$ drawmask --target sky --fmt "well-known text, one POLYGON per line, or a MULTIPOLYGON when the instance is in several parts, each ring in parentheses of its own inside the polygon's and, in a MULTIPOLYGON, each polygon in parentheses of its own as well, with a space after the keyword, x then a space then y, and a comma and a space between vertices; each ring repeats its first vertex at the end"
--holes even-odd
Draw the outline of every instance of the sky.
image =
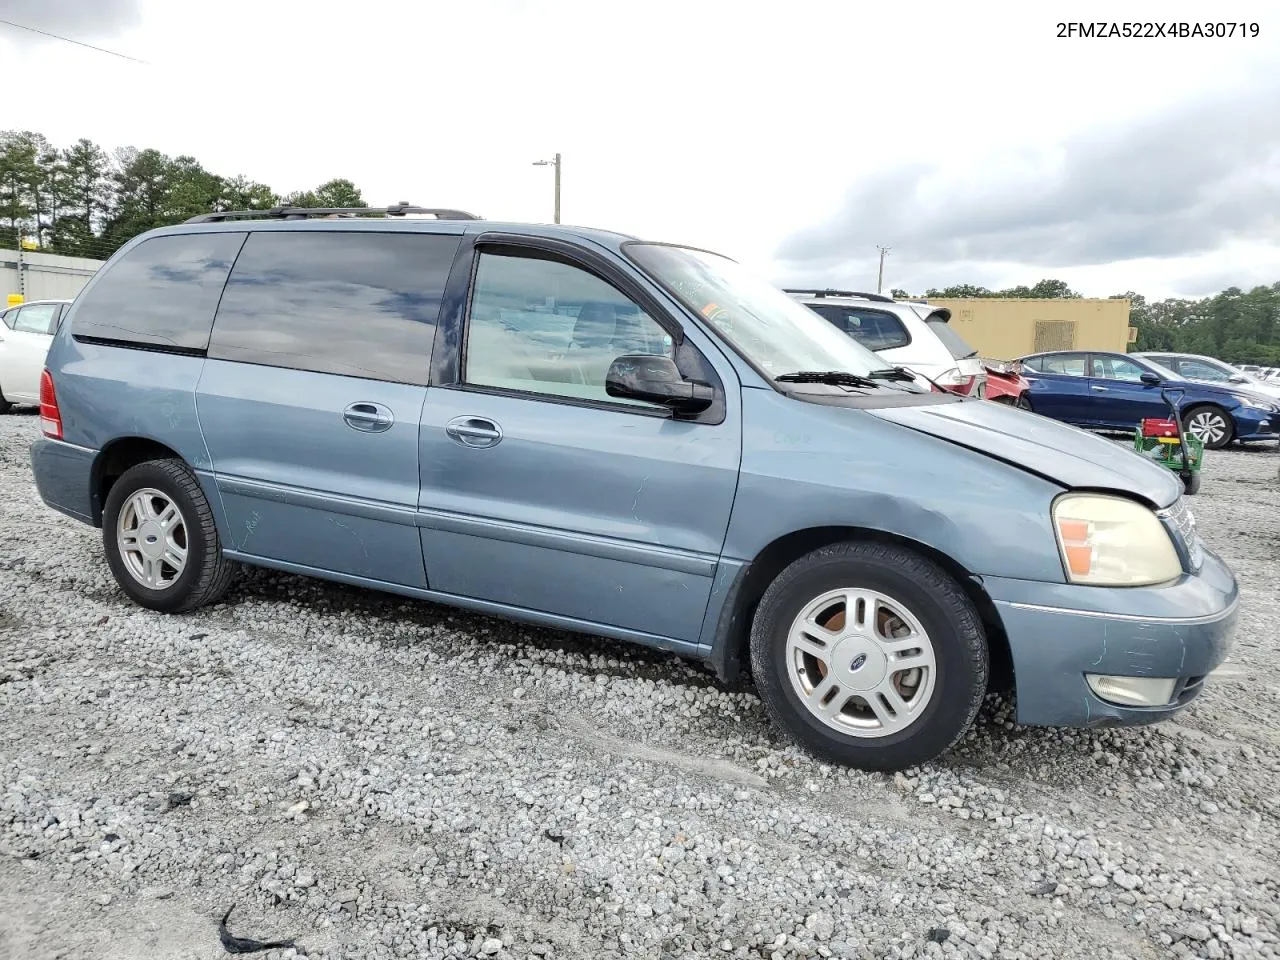
POLYGON ((1059 38, 1062 5, 992 2, 874 4, 788 0, 784 3, 660 0, 624 5, 594 0, 364 0, 357 4, 309 0, 0 0, 0 17, 147 61, 138 63, 0 24, 0 127, 38 131, 60 146, 86 136, 109 150, 126 145, 192 155, 217 174, 249 176, 283 193, 342 176, 354 180, 372 205, 401 201, 466 209, 492 220, 551 220, 553 172, 532 162, 563 154, 562 221, 706 247, 746 262, 780 285, 875 289, 880 246, 886 246, 884 289, 923 290, 966 282, 997 288, 1057 277, 1088 297, 1136 291, 1150 298, 1208 295, 1226 287, 1280 282, 1280 7, 1272 0, 1234 0, 1224 5, 1177 2, 1076 2, 1068 15, 1079 21, 1257 23, 1260 35, 1225 38, 1059 38))

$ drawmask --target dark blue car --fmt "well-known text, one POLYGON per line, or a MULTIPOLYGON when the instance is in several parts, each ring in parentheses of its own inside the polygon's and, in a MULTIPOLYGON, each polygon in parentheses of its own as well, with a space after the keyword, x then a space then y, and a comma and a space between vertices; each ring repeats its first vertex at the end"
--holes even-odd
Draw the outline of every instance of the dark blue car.
POLYGON ((1280 439, 1280 407, 1272 399, 1234 385, 1216 385, 1188 380, 1150 360, 1132 355, 1098 351, 1058 351, 1022 357, 1023 375, 1030 381, 1029 402, 1036 413, 1082 427, 1133 431, 1142 418, 1167 417, 1170 410, 1161 393, 1162 385, 1182 392, 1180 402, 1185 430, 1199 438, 1210 449, 1222 448, 1233 440, 1248 441, 1280 439))

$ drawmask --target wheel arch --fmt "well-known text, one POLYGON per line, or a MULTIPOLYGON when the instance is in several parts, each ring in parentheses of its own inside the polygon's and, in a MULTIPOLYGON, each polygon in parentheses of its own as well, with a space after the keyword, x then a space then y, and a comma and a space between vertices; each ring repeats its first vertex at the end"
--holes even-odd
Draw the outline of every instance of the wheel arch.
POLYGON ((845 541, 879 542, 912 550, 937 564, 955 580, 974 604, 986 633, 990 659, 990 689, 1007 690, 1013 686, 1013 661, 1007 635, 994 604, 977 577, 952 558, 921 541, 875 529, 853 526, 823 526, 804 529, 781 536, 766 546, 741 570, 730 589, 720 612, 709 661, 719 680, 730 684, 737 681, 749 659, 746 652, 756 607, 768 586, 786 566, 815 550, 845 541))
POLYGON ((186 463, 185 459, 174 449, 156 440, 140 436, 131 436, 114 439, 102 448, 93 462, 90 478, 90 495, 94 527, 101 527, 105 502, 112 485, 128 469, 140 463, 156 459, 176 459, 186 463))

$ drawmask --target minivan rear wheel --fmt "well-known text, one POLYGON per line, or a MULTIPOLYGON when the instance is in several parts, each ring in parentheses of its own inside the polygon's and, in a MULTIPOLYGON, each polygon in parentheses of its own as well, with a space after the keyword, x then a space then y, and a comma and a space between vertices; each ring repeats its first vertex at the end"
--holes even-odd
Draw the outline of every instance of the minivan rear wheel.
POLYGON ((211 508, 193 472, 176 458, 147 461, 127 469, 110 488, 103 510, 103 540, 107 562, 120 588, 138 605, 163 612, 178 613, 215 602, 228 590, 235 567, 223 555, 211 508))
POLYGON ((906 548, 879 543, 850 541, 821 548, 791 563, 766 590, 755 612, 750 641, 751 664, 756 686, 771 717, 817 757, 865 769, 896 770, 930 761, 952 747, 972 724, 987 686, 989 654, 981 618, 960 585, 934 562, 906 548))

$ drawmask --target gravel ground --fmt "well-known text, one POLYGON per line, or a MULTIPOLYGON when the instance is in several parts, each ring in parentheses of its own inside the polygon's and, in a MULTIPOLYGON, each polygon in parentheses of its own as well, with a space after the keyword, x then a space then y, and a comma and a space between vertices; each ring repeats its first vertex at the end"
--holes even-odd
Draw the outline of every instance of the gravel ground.
POLYGON ((1122 958, 1280 957, 1280 680, 1276 562, 1280 552, 1280 460, 1275 447, 1211 453, 1196 511, 1206 540, 1229 560, 1242 582, 1246 600, 1236 649, 1189 711, 1157 727, 1095 733, 1015 727, 1004 702, 988 702, 974 730, 944 762, 890 777, 817 764, 773 731, 753 693, 724 691, 702 669, 669 656, 291 577, 250 570, 223 604, 184 617, 149 614, 121 599, 102 559, 98 532, 52 513, 38 501, 27 460, 34 416, 0 417, 0 958, 205 958, 223 955, 216 923, 233 902, 232 932, 263 939, 294 937, 309 957, 843 957, 1122 958))

